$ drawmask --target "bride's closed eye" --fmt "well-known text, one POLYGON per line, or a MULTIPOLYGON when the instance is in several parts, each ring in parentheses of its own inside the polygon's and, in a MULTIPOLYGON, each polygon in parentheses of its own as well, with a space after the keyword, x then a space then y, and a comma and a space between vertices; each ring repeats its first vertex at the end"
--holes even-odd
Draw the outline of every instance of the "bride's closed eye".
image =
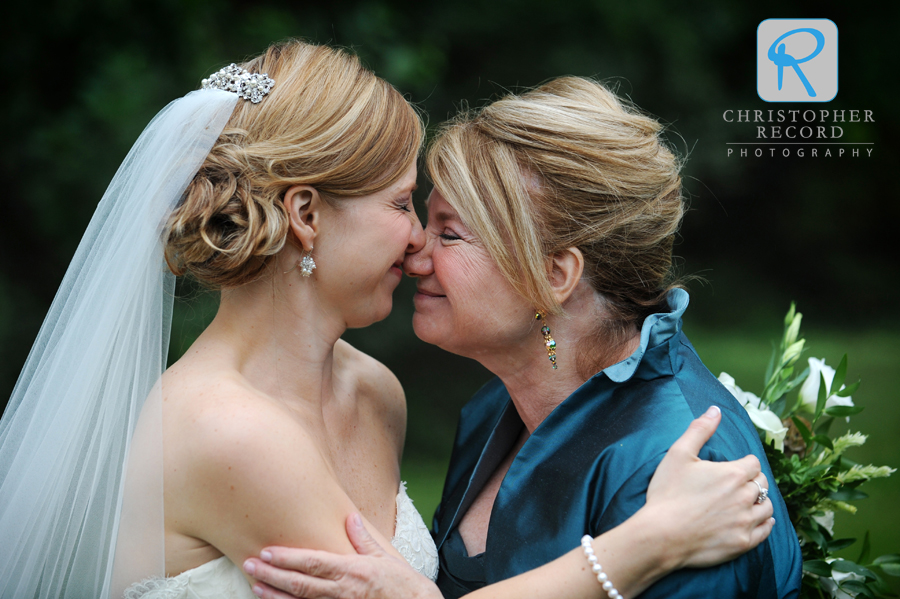
POLYGON ((459 240, 462 238, 451 232, 446 231, 438 235, 442 239, 448 241, 454 241, 459 240))
POLYGON ((412 196, 407 196, 397 200, 397 207, 401 210, 405 212, 412 212, 412 196))

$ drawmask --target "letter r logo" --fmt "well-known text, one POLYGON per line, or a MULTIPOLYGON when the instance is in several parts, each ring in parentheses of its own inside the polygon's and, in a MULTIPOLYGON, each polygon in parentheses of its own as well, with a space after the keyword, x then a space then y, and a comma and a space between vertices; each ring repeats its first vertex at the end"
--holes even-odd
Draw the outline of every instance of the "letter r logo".
POLYGON ((830 19, 768 19, 760 23, 757 33, 757 91, 762 100, 770 102, 828 102, 835 98, 838 90, 838 28, 830 19))

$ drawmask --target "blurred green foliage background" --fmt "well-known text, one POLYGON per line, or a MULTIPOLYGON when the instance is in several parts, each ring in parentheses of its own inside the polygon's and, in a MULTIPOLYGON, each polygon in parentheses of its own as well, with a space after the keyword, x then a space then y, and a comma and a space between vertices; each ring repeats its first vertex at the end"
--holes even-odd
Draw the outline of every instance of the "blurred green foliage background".
MULTIPOLYGON (((819 2, 812 13, 796 2, 647 1, 635 2, 504 0, 431 3, 402 0, 336 0, 329 3, 277 0, 96 0, 43 2, 17 2, 5 7, 3 125, 8 141, 0 146, 4 217, 0 221, 0 407, 6 401, 60 280, 106 184, 147 121, 166 103, 197 87, 202 78, 225 64, 259 52, 272 42, 292 36, 352 48, 371 67, 405 93, 428 114, 431 128, 463 107, 564 74, 598 76, 669 125, 669 140, 686 160, 685 185, 691 204, 677 247, 679 271, 705 279, 694 283, 686 330, 712 372, 729 371, 745 389, 759 392, 771 344, 781 331, 780 319, 793 299, 804 314, 812 354, 835 366, 844 352, 850 352, 850 378, 861 376, 864 383, 854 399, 867 410, 850 422, 873 438, 851 457, 858 461, 900 466, 900 428, 897 299, 898 148, 896 27, 898 4, 819 2), (840 30, 840 90, 828 105, 769 105, 756 97, 756 25, 773 17, 831 18, 840 30), (724 110, 812 108, 873 110, 876 123, 845 126, 845 141, 874 142, 872 157, 727 157, 726 142, 753 141, 755 128, 723 121, 724 110)), ((478 365, 420 343, 411 332, 411 286, 407 280, 396 293, 394 313, 385 321, 346 337, 393 368, 408 392, 410 421, 403 471, 426 521, 437 503, 459 408, 490 375, 478 365)), ((900 523, 895 508, 900 496, 900 474, 887 481, 875 481, 857 516, 839 521, 838 536, 857 536, 871 528, 874 555, 900 549, 900 523)), ((181 354, 215 312, 215 296, 182 282, 173 325, 172 358, 181 354)))

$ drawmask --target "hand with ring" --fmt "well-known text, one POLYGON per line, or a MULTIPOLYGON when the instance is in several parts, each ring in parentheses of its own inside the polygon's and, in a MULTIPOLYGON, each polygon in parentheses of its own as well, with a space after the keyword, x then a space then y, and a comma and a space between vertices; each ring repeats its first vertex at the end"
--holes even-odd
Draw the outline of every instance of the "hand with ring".
POLYGON ((756 502, 757 504, 761 504, 765 502, 768 498, 768 494, 769 492, 768 488, 763 487, 757 480, 750 481, 757 485, 759 493, 756 502))
MULTIPOLYGON (((648 487, 646 508, 653 508, 654 525, 660 528, 681 558, 680 565, 684 567, 708 567, 736 557, 762 542, 770 533, 774 524, 772 502, 767 500, 769 483, 762 471, 759 459, 752 455, 730 462, 713 462, 700 459, 697 453, 707 437, 694 447, 688 444, 685 436, 673 445, 657 469, 648 487)), ((690 427, 709 426, 707 419, 699 418, 690 427)))

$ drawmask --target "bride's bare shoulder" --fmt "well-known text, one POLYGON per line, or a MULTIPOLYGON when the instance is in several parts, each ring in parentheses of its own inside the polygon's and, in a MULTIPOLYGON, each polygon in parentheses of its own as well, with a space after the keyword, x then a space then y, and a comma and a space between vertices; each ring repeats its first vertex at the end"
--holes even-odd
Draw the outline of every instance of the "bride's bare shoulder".
MULTIPOLYGON (((162 386, 164 429, 167 447, 180 447, 186 449, 181 456, 194 461, 207 454, 228 456, 222 446, 242 445, 245 452, 254 447, 253 436, 262 434, 270 445, 277 442, 286 449, 303 449, 309 451, 313 447, 304 447, 312 441, 304 426, 303 418, 294 413, 282 402, 278 402, 252 385, 235 370, 217 366, 214 360, 182 360, 172 365, 163 375, 162 386)), ((179 454, 166 452, 174 458, 179 454)))
POLYGON ((232 415, 246 410, 259 412, 261 417, 265 417, 278 407, 264 394, 255 389, 236 371, 223 367, 216 367, 207 360, 202 362, 182 359, 171 366, 162 376, 162 393, 167 424, 177 424, 191 422, 198 425, 208 419, 226 418, 232 415))
POLYGON ((250 386, 238 373, 200 369, 193 372, 189 363, 180 369, 177 364, 163 377, 163 408, 165 455, 166 517, 178 533, 206 541, 230 557, 241 560, 268 544, 282 543, 327 548, 340 548, 343 518, 354 508, 339 485, 313 434, 304 425, 305 418, 250 386))
POLYGON ((352 393, 357 397, 362 407, 373 410, 389 428, 397 431, 401 447, 405 436, 406 416, 406 401, 403 389, 399 381, 392 371, 376 359, 353 347, 341 339, 335 346, 335 370, 345 386, 352 389, 352 393))

